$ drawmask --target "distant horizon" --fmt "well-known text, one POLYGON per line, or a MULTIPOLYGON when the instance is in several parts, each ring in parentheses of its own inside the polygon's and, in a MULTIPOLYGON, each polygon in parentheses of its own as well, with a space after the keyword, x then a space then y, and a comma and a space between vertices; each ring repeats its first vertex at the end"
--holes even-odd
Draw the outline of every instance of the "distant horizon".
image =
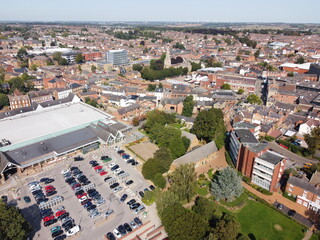
POLYGON ((223 1, 213 0, 200 0, 196 1, 186 0, 163 0, 159 3, 155 3, 145 0, 124 0, 120 1, 100 0, 86 1, 88 0, 57 0, 53 1, 37 0, 28 1, 22 0, 13 0, 9 1, 4 1, 1 6, 3 10, 0 17, 0 21, 11 22, 92 22, 168 22, 217 23, 281 23, 320 24, 320 17, 318 11, 320 8, 320 0, 306 0, 302 2, 299 0, 269 0, 267 3, 258 1, 248 0, 227 0, 223 1))

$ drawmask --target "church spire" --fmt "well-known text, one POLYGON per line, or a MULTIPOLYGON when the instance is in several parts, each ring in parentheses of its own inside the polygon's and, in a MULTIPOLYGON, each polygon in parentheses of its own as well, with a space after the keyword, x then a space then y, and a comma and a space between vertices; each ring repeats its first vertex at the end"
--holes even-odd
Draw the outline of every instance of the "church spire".
POLYGON ((166 56, 164 62, 164 68, 168 68, 171 67, 171 58, 170 54, 169 47, 167 47, 166 56))

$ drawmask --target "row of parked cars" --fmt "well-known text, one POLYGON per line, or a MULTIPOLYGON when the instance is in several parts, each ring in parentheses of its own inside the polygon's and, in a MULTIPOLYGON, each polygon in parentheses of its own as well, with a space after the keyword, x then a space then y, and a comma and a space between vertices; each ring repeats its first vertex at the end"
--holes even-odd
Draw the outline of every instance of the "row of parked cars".
POLYGON ((113 232, 109 232, 104 236, 109 240, 115 240, 116 238, 120 238, 131 232, 135 229, 142 225, 142 224, 141 220, 137 217, 136 217, 129 223, 125 223, 121 225, 119 225, 115 230, 114 228, 113 232))
POLYGON ((105 204, 105 201, 96 189, 90 189, 85 192, 82 186, 87 185, 88 181, 90 183, 86 176, 82 173, 78 167, 71 167, 70 169, 63 171, 63 175, 66 181, 74 191, 77 198, 82 206, 89 212, 89 216, 92 218, 96 218, 96 217, 101 215, 101 214, 96 207, 105 204))
POLYGON ((140 163, 135 160, 136 159, 130 158, 132 157, 123 150, 119 149, 117 152, 126 162, 128 164, 132 164, 130 165, 134 166, 139 164, 140 163))
POLYGON ((40 213, 45 226, 49 226, 57 222, 58 220, 61 224, 61 226, 59 225, 55 226, 50 229, 52 238, 54 238, 54 240, 61 240, 73 235, 77 233, 80 229, 80 227, 74 224, 74 220, 70 217, 69 211, 68 213, 63 206, 57 208, 54 212, 51 208, 40 210, 40 213), (65 232, 67 234, 62 234, 65 232))
MULTIPOLYGON (((48 178, 43 178, 39 180, 41 181, 35 181, 28 183, 28 186, 37 204, 41 204, 41 203, 49 201, 48 197, 50 197, 56 194, 57 192, 54 186, 52 185, 46 185, 53 182, 55 180, 48 178), (44 189, 42 188, 41 184, 45 184, 44 189)), ((30 198, 28 197, 24 197, 24 199, 26 203, 30 202, 30 198)))

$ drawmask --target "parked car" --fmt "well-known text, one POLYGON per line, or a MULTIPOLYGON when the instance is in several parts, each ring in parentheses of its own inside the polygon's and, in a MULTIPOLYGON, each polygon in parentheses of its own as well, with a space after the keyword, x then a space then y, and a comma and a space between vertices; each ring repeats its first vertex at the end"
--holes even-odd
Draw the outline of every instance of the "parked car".
POLYGON ((113 214, 115 212, 111 209, 109 210, 105 213, 105 216, 107 217, 113 214))
POLYGON ((135 199, 131 199, 131 200, 127 202, 127 206, 128 204, 129 206, 137 202, 136 201, 135 199))
POLYGON ((152 185, 149 186, 149 187, 151 190, 155 190, 155 187, 152 185))
POLYGON ((23 198, 26 203, 30 203, 31 201, 30 197, 28 196, 24 196, 23 198))
POLYGON ((127 199, 128 195, 127 194, 123 194, 121 198, 120 199, 121 202, 123 202, 127 199))
POLYGON ((76 226, 66 232, 66 235, 69 237, 75 234, 80 231, 80 227, 78 226, 76 226))
POLYGON ((102 176, 105 175, 109 172, 103 171, 99 173, 101 177, 102 176))
POLYGON ((135 219, 134 217, 134 222, 139 226, 143 225, 142 224, 141 220, 137 217, 135 219))
POLYGON ((125 183, 127 186, 133 184, 133 180, 130 180, 125 183))
POLYGON ((133 228, 131 229, 136 229, 138 227, 136 223, 133 221, 130 223, 130 226, 133 228))
POLYGON ((45 221, 44 224, 45 227, 49 226, 55 223, 56 221, 56 219, 50 219, 52 220, 45 221))
POLYGON ((116 239, 115 235, 111 232, 109 232, 104 236, 109 240, 115 240, 116 239))
POLYGON ((140 191, 139 190, 139 194, 142 199, 144 196, 144 192, 140 191))
POLYGON ((113 234, 117 237, 115 238, 121 238, 122 236, 122 235, 117 228, 113 230, 113 234))
POLYGON ((126 223, 123 225, 128 233, 132 232, 132 229, 128 223, 126 223))
POLYGON ((110 186, 111 189, 113 189, 119 186, 119 183, 115 182, 117 183, 115 183, 111 185, 110 186))
POLYGON ((283 204, 278 204, 277 207, 279 210, 282 210, 284 206, 283 204))
POLYGON ((62 210, 55 213, 56 218, 57 217, 61 216, 61 215, 66 213, 66 210, 62 210))
POLYGON ((51 233, 53 233, 53 232, 61 230, 61 227, 60 226, 56 226, 52 228, 51 229, 51 233))
POLYGON ((80 156, 78 156, 74 158, 74 161, 80 161, 84 160, 84 158, 80 156))
POLYGON ((292 209, 291 208, 288 212, 288 216, 293 217, 296 213, 296 211, 292 209))
POLYGON ((98 211, 93 211, 95 212, 92 212, 88 215, 93 219, 101 215, 102 214, 98 211))
POLYGON ((115 193, 116 193, 122 190, 123 188, 120 186, 119 186, 113 189, 114 194, 115 193))

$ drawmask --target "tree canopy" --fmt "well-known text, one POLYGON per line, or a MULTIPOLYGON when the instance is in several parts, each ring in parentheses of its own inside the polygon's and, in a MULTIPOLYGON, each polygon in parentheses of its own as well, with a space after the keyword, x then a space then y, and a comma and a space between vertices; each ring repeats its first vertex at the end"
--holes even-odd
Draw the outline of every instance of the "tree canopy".
POLYGON ((0 111, 3 107, 8 106, 9 106, 9 99, 7 95, 2 93, 0 93, 0 111))
POLYGON ((256 95, 254 94, 252 94, 247 97, 247 102, 251 104, 256 104, 258 105, 262 104, 262 100, 256 95))
POLYGON ((224 123, 224 118, 223 113, 221 109, 215 109, 213 108, 209 110, 204 110, 199 113, 195 121, 192 130, 191 128, 191 132, 195 134, 199 140, 200 139, 204 140, 207 142, 214 140, 218 148, 220 148, 224 145, 225 133, 226 129, 224 123))
POLYGON ((80 53, 76 55, 75 60, 77 64, 84 62, 84 56, 80 53))
POLYGON ((241 179, 236 170, 230 167, 226 167, 226 168, 220 171, 219 171, 215 174, 211 184, 211 194, 216 198, 214 199, 221 200, 232 201, 243 193, 243 187, 241 183, 241 179))
POLYGON ((211 201, 204 197, 200 196, 201 197, 197 197, 195 201, 195 204, 192 208, 193 211, 201 216, 208 221, 221 217, 221 213, 216 206, 213 201, 211 201))
POLYGON ((221 89, 230 90, 231 90, 231 88, 230 84, 226 83, 224 83, 221 87, 221 89))
POLYGON ((232 240, 236 239, 240 229, 240 224, 237 220, 235 216, 227 213, 224 213, 224 214, 221 219, 217 222, 216 226, 212 229, 212 233, 210 233, 209 238, 209 240, 232 240))
POLYGON ((190 201, 193 196, 194 196, 196 187, 196 177, 195 168, 194 164, 184 164, 179 166, 175 169, 175 170, 169 177, 170 186, 170 190, 176 194, 179 198, 180 201, 185 200, 190 201))
POLYGON ((312 129, 310 133, 311 134, 307 134, 303 137, 305 137, 305 140, 308 146, 308 150, 313 153, 317 150, 319 150, 320 148, 320 127, 315 127, 317 128, 312 129))
POLYGON ((186 97, 183 102, 183 106, 182 115, 188 117, 192 117, 193 113, 194 104, 193 97, 194 96, 190 95, 186 97))
POLYGON ((23 216, 20 212, 19 209, 13 206, 9 206, 4 203, 0 200, 0 239, 7 240, 21 240, 26 239, 28 234, 31 230, 31 226, 30 225, 23 216))

